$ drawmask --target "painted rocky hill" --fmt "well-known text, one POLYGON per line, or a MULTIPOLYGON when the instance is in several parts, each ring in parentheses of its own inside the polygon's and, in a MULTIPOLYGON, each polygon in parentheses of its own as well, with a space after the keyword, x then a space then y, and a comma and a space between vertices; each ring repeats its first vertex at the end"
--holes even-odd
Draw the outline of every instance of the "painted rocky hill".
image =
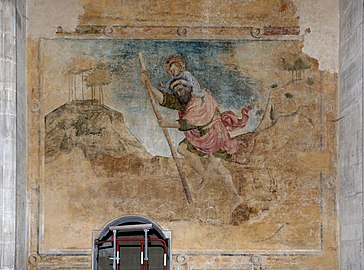
POLYGON ((63 153, 70 153, 74 148, 78 148, 82 150, 84 155, 87 159, 93 160, 102 155, 112 156, 117 158, 131 155, 135 155, 141 158, 149 158, 150 156, 140 142, 136 139, 125 125, 122 113, 114 110, 104 105, 100 104, 95 100, 88 100, 84 101, 72 101, 61 106, 50 113, 45 118, 45 151, 46 163, 53 160, 63 153))

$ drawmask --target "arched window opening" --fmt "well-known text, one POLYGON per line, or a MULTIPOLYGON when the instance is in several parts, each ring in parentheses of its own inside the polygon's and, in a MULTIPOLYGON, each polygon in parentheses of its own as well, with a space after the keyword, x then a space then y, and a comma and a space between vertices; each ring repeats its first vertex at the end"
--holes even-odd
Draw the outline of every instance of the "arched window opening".
POLYGON ((144 216, 125 216, 117 219, 105 225, 99 234, 98 238, 94 240, 93 253, 93 270, 135 270, 139 269, 144 270, 170 270, 171 252, 171 240, 169 231, 163 231, 159 225, 144 216))

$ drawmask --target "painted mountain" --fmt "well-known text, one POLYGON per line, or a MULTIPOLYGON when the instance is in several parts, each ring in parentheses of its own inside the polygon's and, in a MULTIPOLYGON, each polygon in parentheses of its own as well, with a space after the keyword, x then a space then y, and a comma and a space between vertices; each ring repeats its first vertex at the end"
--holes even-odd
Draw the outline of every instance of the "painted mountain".
POLYGON ((121 157, 131 155, 136 155, 141 158, 148 158, 150 156, 139 141, 133 136, 124 123, 123 115, 121 113, 101 104, 95 100, 87 100, 83 101, 75 101, 67 103, 56 109, 47 115, 45 119, 45 128, 46 132, 45 141, 45 151, 46 163, 56 158, 62 153, 70 153, 74 148, 78 148, 82 150, 84 155, 87 159, 93 160, 102 155, 108 155, 114 157, 121 157))

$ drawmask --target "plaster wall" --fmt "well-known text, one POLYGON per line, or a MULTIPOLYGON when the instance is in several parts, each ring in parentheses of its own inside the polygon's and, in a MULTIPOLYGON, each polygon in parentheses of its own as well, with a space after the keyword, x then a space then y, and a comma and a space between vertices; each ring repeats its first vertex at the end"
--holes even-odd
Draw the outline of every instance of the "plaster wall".
POLYGON ((313 57, 319 60, 320 70, 327 70, 331 72, 338 72, 339 62, 339 36, 338 31, 339 27, 338 10, 339 1, 316 1, 312 0, 306 1, 300 1, 298 0, 294 2, 297 8, 297 13, 299 17, 301 30, 306 32, 303 51, 313 57))

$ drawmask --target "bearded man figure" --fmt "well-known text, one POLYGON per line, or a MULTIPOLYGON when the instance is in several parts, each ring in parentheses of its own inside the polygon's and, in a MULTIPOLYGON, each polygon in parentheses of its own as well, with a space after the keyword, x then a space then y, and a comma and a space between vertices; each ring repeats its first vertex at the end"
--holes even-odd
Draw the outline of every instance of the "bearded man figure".
MULTIPOLYGON (((219 157, 228 160, 239 151, 239 147, 244 144, 240 139, 230 137, 229 132, 237 128, 241 128, 245 126, 249 118, 248 114, 250 107, 241 109, 242 117, 238 118, 233 111, 220 112, 217 102, 207 89, 202 89, 197 81, 190 72, 184 70, 185 64, 182 57, 173 55, 168 58, 165 65, 166 71, 173 78, 166 84, 170 92, 159 90, 154 87, 151 87, 153 94, 160 105, 178 111, 178 119, 174 121, 163 119, 159 120, 159 125, 163 128, 176 128, 185 133, 185 139, 179 143, 177 151, 188 160, 192 167, 201 175, 203 180, 209 178, 209 173, 204 167, 199 157, 208 156, 213 164, 214 168, 234 195, 231 205, 232 211, 240 204, 242 200, 235 187, 229 171, 219 161, 219 157)), ((149 77, 147 73, 143 71, 141 79, 145 85, 151 85, 149 77)))

